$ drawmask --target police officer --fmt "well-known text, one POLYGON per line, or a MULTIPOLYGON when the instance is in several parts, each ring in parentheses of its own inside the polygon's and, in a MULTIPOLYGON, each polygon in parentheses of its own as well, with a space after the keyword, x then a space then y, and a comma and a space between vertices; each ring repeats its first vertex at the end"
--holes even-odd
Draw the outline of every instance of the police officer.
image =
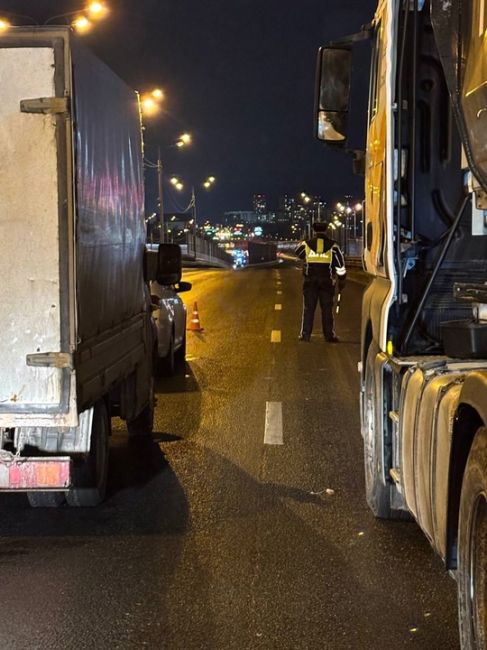
POLYGON ((315 235, 312 239, 302 241, 294 253, 305 262, 304 269, 303 298, 304 298, 302 324, 299 339, 309 343, 313 327, 314 316, 318 300, 319 300, 322 314, 322 326, 325 339, 329 342, 336 344, 339 340, 334 331, 333 307, 335 291, 335 286, 338 281, 339 292, 343 289, 346 278, 346 271, 343 253, 337 243, 326 235, 328 224, 324 222, 315 222, 313 228, 315 235))

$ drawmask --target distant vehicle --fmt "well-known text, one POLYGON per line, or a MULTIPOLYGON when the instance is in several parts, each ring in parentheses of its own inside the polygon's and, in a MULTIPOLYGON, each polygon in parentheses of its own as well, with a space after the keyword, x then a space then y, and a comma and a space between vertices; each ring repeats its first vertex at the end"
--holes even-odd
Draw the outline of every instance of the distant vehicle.
POLYGON ((232 251, 233 263, 233 269, 242 268, 248 264, 247 252, 241 249, 235 249, 232 251))
POLYGON ((153 246, 149 246, 146 254, 149 259, 149 266, 150 290, 154 324, 157 338, 154 353, 154 371, 156 375, 166 375, 170 376, 184 371, 186 351, 186 323, 187 319, 186 308, 178 294, 192 289, 191 283, 181 281, 181 270, 172 276, 158 277, 156 272, 158 255, 173 259, 177 267, 181 268, 181 250, 178 244, 160 244, 157 253, 153 246))
POLYGON ((251 264, 267 263, 276 261, 277 257, 277 246, 275 243, 267 242, 258 242, 248 241, 248 263, 251 264))

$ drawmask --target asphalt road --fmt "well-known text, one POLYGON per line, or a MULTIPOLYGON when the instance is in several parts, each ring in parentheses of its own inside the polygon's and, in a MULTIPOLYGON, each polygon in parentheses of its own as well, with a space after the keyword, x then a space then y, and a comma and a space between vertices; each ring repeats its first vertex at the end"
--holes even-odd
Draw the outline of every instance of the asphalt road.
POLYGON ((184 278, 194 282, 193 292, 183 295, 189 306, 197 299, 204 333, 189 335, 187 376, 159 382, 154 441, 129 445, 122 422, 116 423, 112 440, 109 497, 99 509, 30 510, 23 495, 0 496, 0 649, 150 648, 223 650, 255 648, 284 649, 375 650, 405 648, 445 650, 458 648, 455 586, 414 523, 376 521, 365 506, 358 408, 358 361, 361 284, 348 282, 336 331, 343 341, 338 345, 327 344, 316 329, 310 345, 297 340, 301 314, 300 276, 295 268, 283 265, 280 269, 188 272, 184 278), (281 343, 271 343, 272 330, 281 332, 281 343), (266 426, 266 403, 271 416, 266 426))

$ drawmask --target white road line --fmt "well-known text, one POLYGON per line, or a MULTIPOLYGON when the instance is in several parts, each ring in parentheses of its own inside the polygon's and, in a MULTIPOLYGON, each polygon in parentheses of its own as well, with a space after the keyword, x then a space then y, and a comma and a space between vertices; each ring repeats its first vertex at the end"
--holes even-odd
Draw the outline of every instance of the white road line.
POLYGON ((282 406, 282 402, 266 402, 266 410, 265 427, 264 444, 271 445, 283 445, 283 429, 282 406))
POLYGON ((280 290, 278 290, 277 293, 277 295, 282 295, 283 292, 280 290))
POLYGON ((276 282, 276 286, 281 286, 282 284, 283 283, 279 280, 277 281, 276 282))
POLYGON ((275 310, 277 311, 281 311, 282 309, 282 304, 275 304, 275 310))
POLYGON ((271 343, 281 343, 281 330, 272 330, 271 333, 271 343))

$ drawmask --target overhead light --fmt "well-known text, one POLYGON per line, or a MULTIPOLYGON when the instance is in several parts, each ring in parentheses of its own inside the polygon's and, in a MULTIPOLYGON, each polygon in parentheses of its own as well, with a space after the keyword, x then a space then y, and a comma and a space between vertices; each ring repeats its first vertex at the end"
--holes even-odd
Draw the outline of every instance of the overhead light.
POLYGON ((77 32, 82 33, 86 32, 92 27, 92 23, 88 19, 86 16, 79 16, 73 20, 72 26, 77 32))

